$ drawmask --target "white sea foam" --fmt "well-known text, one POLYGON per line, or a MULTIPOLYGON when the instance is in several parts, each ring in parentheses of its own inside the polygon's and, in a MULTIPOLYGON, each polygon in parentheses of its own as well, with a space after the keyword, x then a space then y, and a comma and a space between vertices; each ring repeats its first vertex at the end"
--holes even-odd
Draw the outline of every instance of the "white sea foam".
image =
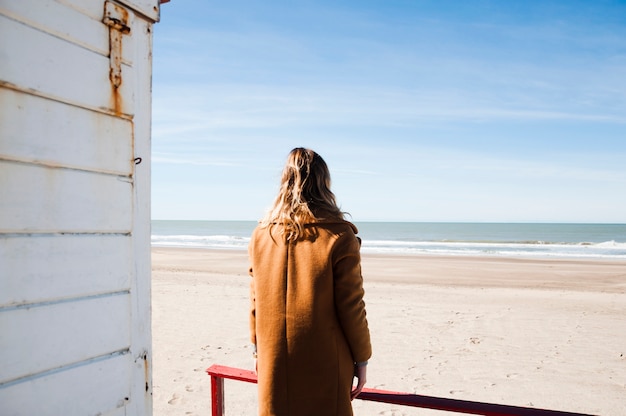
POLYGON ((531 243, 491 243, 469 242, 418 242, 374 240, 362 240, 362 253, 412 254, 455 255, 477 256, 538 257, 552 257, 609 258, 626 258, 626 243, 617 243, 613 241, 600 243, 570 244, 548 244, 543 242, 531 243))
MULTIPOLYGON (((577 258, 605 258, 626 259, 626 224, 532 224, 460 223, 358 223, 362 242, 362 253, 454 255, 483 256, 577 258)), ((246 250, 249 243, 252 231, 257 224, 253 221, 153 221, 152 245, 156 247, 177 247, 246 250)))
MULTIPOLYGON (((586 258, 626 258, 626 243, 617 243, 613 241, 598 243, 573 244, 517 243, 445 242, 397 241, 387 240, 362 240, 362 253, 397 254, 420 254, 445 255, 527 257, 556 257, 567 258, 571 257, 586 258)), ((152 245, 156 247, 176 247, 218 249, 247 249, 250 239, 249 237, 222 235, 208 235, 204 236, 192 235, 152 235, 152 245)))
POLYGON ((192 235, 152 235, 152 246, 159 247, 180 247, 195 248, 218 249, 246 249, 250 240, 246 237, 223 235, 208 235, 204 236, 192 235))

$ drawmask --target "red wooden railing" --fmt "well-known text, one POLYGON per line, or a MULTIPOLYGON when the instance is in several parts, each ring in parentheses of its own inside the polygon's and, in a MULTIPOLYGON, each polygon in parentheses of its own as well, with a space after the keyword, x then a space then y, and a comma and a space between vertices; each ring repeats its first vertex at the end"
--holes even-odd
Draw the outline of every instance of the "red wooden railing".
MULTIPOLYGON (((532 408, 469 401, 427 396, 374 389, 364 388, 358 399, 419 408, 424 408, 468 414, 488 416, 593 416, 587 414, 532 408)), ((213 365, 206 370, 211 378, 212 406, 212 416, 224 416, 224 379, 229 379, 253 383, 257 383, 256 374, 252 371, 219 365, 213 365)))

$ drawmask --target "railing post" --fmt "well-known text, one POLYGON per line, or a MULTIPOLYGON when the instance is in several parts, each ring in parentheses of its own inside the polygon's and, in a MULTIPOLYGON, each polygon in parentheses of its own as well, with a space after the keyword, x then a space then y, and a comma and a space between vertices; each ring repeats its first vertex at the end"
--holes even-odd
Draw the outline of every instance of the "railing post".
POLYGON ((222 377, 215 375, 211 375, 211 383, 212 405, 212 416, 224 416, 224 380, 222 377))

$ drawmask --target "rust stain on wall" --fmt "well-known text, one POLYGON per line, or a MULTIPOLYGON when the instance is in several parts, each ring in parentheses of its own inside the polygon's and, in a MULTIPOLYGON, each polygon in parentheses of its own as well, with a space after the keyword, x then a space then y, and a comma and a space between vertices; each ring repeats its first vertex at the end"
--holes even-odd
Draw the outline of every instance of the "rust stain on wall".
POLYGON ((114 112, 116 116, 121 116, 123 112, 123 98, 119 89, 120 88, 111 83, 111 101, 110 105, 114 112))
POLYGON ((111 106, 115 114, 119 116, 123 113, 123 100, 120 89, 123 81, 122 72, 122 39, 123 35, 129 35, 131 31, 129 24, 129 12, 123 7, 108 0, 105 4, 103 23, 109 26, 109 57, 110 63, 109 78, 111 86, 111 106))
POLYGON ((144 363, 144 370, 145 386, 145 390, 147 394, 149 392, 150 378, 150 373, 149 364, 148 360, 147 353, 144 353, 143 359, 144 363))

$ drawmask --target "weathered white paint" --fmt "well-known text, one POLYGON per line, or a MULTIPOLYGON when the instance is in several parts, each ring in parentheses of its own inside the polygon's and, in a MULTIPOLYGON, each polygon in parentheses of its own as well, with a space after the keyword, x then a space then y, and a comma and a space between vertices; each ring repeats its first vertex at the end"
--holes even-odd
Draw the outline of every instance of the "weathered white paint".
MULTIPOLYGON (((98 357, 105 357, 113 353, 126 353, 130 346, 130 325, 119 324, 127 321, 130 314, 130 298, 127 291, 101 296, 89 297, 78 300, 71 298, 66 301, 55 301, 28 308, 19 308, 0 314, 0 326, 6 330, 0 340, 0 348, 3 352, 3 364, 0 370, 0 383, 6 383, 17 379, 25 374, 36 374, 98 357), (49 354, 44 355, 40 354, 43 345, 49 354), (89 342, 85 342, 84 337, 89 334, 89 342), (10 346, 21 345, 19 350, 10 346)), ((4 402, 0 392, 0 404, 4 402)))
POLYGON ((80 234, 66 235, 61 238, 53 234, 42 234, 35 237, 28 235, 14 236, 10 238, 0 238, 0 247, 3 275, 0 279, 0 306, 13 307, 30 303, 36 303, 112 293, 130 290, 131 272, 133 265, 132 240, 129 236, 112 234, 80 234), (20 253, 10 257, 9 253, 20 253), (61 269, 64 273, 53 273, 61 269), (10 271, 11 275, 4 275, 10 271))
POLYGON ((149 414, 145 411, 135 411, 131 406, 131 402, 134 398, 129 383, 133 366, 132 358, 128 354, 114 356, 106 360, 97 360, 79 365, 73 368, 49 372, 31 380, 13 385, 0 391, 3 415, 27 415, 48 416, 71 415, 120 415, 131 416, 149 414), (98 413, 98 409, 107 409, 98 413))
POLYGON ((106 0, 0 0, 0 357, 0 415, 151 415, 150 254, 150 128, 152 25, 158 18, 158 0, 120 0, 108 5, 128 33, 114 32, 117 22, 104 22, 106 0), (111 68, 120 69, 121 83, 117 89, 109 76, 111 68), (112 39, 120 39, 111 55, 112 39), (109 59, 119 53, 120 61, 109 59))
POLYGON ((42 166, 37 164, 29 164, 0 161, 0 186, 3 190, 3 197, 0 203, 0 210, 5 213, 0 219, 0 230, 13 233, 24 232, 106 232, 131 233, 133 208, 132 203, 133 186, 131 178, 63 168, 42 166))
MULTIPOLYGON (((3 54, 10 58, 2 61, 2 79, 18 86, 23 91, 37 91, 36 95, 46 97, 72 105, 97 111, 108 111, 116 113, 109 77, 109 58, 77 45, 3 16, 0 13, 0 39, 2 39, 3 54), (20 42, 10 42, 5 39, 24 39, 28 46, 26 54, 24 45, 20 42), (72 64, 79 61, 80 65, 72 64)), ((132 87, 128 81, 121 85, 118 93, 123 104, 121 111, 132 117, 131 110, 135 108, 132 87)), ((123 71, 128 80, 135 68, 124 65, 123 71)), ((99 22, 92 21, 92 25, 104 25, 99 22)), ((108 32, 103 32, 106 36, 108 42, 108 32)), ((2 0, 3 4, 11 0, 2 0)), ((37 6, 30 6, 36 10, 37 6)))
POLYGON ((134 171, 132 139, 133 127, 132 121, 111 115, 100 114, 96 117, 88 110, 78 107, 8 89, 0 89, 0 123, 3 127, 2 150, 11 155, 13 160, 74 168, 130 176, 134 171), (40 140, 51 133, 65 140, 40 140), (33 123, 29 117, 33 113, 38 115, 37 123, 33 123))

